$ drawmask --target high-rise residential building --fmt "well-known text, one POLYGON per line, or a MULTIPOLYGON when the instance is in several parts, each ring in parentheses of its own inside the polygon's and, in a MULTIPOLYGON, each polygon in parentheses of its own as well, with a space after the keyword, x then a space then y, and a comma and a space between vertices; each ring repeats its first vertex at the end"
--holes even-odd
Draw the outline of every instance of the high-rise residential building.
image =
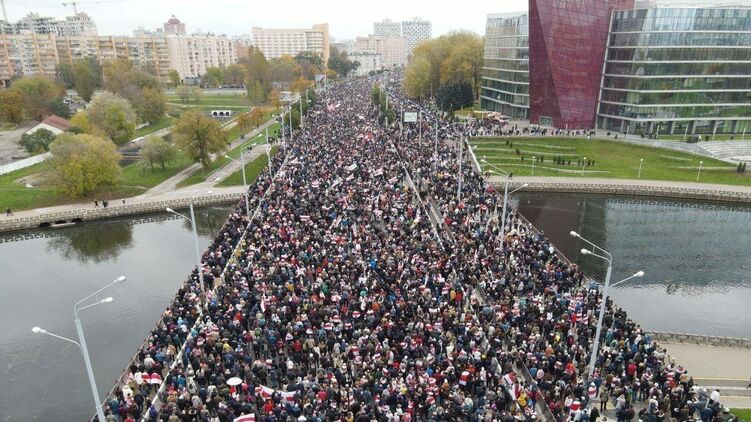
POLYGON ((185 23, 183 23, 173 15, 168 21, 163 24, 164 33, 171 34, 186 35, 186 27, 185 23))
POLYGON ((34 34, 39 35, 52 34, 60 36, 70 36, 93 35, 97 35, 97 28, 95 22, 86 14, 82 12, 73 16, 69 16, 62 20, 57 20, 52 17, 45 17, 35 13, 30 13, 14 24, 4 23, 2 32, 8 34, 34 34))
POLYGON ((196 79, 205 74, 206 68, 228 66, 237 62, 237 54, 233 41, 225 37, 206 35, 185 35, 127 36, 79 36, 69 37, 50 34, 43 35, 29 34, 0 35, 0 86, 7 86, 13 77, 36 74, 55 77, 59 63, 72 63, 77 59, 93 57, 101 64, 120 58, 130 60, 133 64, 150 70, 163 82, 167 82, 169 71, 174 68, 183 79, 196 79))
POLYGON ((590 128, 594 127, 601 72, 607 41, 608 25, 612 10, 633 8, 634 0, 579 0, 573 1, 551 0, 530 0, 529 29, 530 120, 534 123, 562 128, 590 128))
POLYGON ((203 35, 167 35, 166 38, 169 52, 170 68, 176 70, 182 78, 196 78, 205 74, 207 67, 225 67, 237 62, 237 51, 233 41, 226 36, 203 35))
POLYGON ((751 133, 751 8, 738 6, 709 8, 668 6, 615 11, 612 15, 602 76, 598 110, 598 126, 605 129, 633 133, 691 134, 696 133, 740 133, 747 130, 751 133))
POLYGON ((402 36, 402 24, 399 22, 395 22, 389 19, 385 19, 379 22, 374 22, 373 29, 373 35, 378 36, 393 36, 397 37, 402 36))
POLYGON ((529 25, 527 13, 488 14, 485 37, 484 58, 484 64, 482 74, 482 84, 480 92, 480 104, 483 109, 502 113, 513 118, 527 119, 529 112, 529 25))
POLYGON ((416 17, 411 20, 403 21, 402 24, 402 36, 405 38, 407 47, 407 56, 411 57, 413 49, 420 43, 431 38, 432 34, 432 25, 430 21, 416 17))
POLYGON ((365 52, 370 51, 375 52, 381 55, 383 68, 390 69, 404 66, 407 62, 406 47, 406 40, 402 37, 396 37, 374 36, 373 35, 366 37, 356 37, 353 49, 354 52, 365 52))
POLYGON ((276 58, 286 55, 295 56, 301 52, 310 52, 318 54, 322 56, 324 64, 327 63, 329 56, 329 33, 328 24, 318 24, 309 29, 272 29, 256 27, 252 27, 252 41, 254 46, 258 47, 267 59, 276 58))

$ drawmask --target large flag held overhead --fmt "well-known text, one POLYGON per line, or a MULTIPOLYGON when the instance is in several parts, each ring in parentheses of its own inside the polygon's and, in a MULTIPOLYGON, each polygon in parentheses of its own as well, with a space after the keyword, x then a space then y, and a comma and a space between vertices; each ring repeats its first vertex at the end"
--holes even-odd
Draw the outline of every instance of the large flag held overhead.
POLYGON ((251 414, 247 415, 243 415, 234 419, 233 422, 254 422, 256 421, 255 416, 255 414, 251 414))

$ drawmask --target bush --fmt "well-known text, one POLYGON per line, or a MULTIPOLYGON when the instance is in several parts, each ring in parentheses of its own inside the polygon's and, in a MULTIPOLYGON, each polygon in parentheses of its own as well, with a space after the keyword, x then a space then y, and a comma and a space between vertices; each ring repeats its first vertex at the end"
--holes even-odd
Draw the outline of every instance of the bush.
POLYGON ((43 128, 41 128, 30 134, 23 134, 19 142, 29 153, 39 153, 48 151, 50 144, 55 140, 55 134, 48 130, 43 128))

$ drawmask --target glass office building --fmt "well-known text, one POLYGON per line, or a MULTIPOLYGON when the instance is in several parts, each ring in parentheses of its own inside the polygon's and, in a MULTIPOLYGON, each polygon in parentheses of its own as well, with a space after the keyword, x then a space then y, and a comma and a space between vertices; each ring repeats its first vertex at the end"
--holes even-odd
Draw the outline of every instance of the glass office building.
POLYGON ((573 129, 594 127, 600 86, 600 78, 605 51, 609 24, 613 10, 634 8, 634 0, 529 0, 530 13, 530 58, 529 62, 530 76, 530 121, 539 125, 573 129))
POLYGON ((614 11, 611 18, 598 105, 598 126, 603 129, 640 134, 739 133, 747 128, 751 132, 751 8, 734 6, 723 8, 693 8, 669 7, 614 11))
POLYGON ((528 60, 529 56, 528 17, 526 13, 513 13, 509 14, 496 14, 488 15, 485 39, 484 62, 480 99, 481 107, 486 110, 502 113, 510 117, 520 119, 527 119, 529 107, 529 79, 528 60))

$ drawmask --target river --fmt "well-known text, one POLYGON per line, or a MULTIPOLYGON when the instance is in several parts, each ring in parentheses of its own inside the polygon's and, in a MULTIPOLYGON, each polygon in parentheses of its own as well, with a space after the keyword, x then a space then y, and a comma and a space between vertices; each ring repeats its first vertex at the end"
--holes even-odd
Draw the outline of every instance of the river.
MULTIPOLYGON (((65 229, 24 231, 22 235, 39 237, 20 241, 9 241, 12 235, 0 235, 0 265, 2 269, 0 303, 0 407, 3 421, 82 421, 93 415, 93 401, 81 354, 75 345, 44 335, 32 334, 31 327, 38 326, 65 337, 76 339, 72 304, 123 274, 128 280, 107 290, 101 297, 112 296, 115 301, 84 310, 80 314, 100 394, 107 393, 173 297, 195 262, 192 230, 189 222, 165 213, 135 218, 123 218, 88 223, 65 229)), ((206 248, 228 216, 231 207, 212 207, 196 210, 201 249, 206 248)))
POLYGON ((734 337, 751 338, 751 314, 748 310, 751 303, 751 207, 747 206, 676 200, 578 194, 520 194, 513 198, 521 213, 548 236, 551 240, 569 259, 580 264, 584 272, 598 280, 604 280, 607 265, 597 258, 582 255, 580 250, 589 245, 568 235, 572 230, 609 251, 613 256, 612 284, 642 270, 646 276, 628 281, 611 289, 610 294, 616 304, 625 309, 631 318, 650 330, 734 337))
MULTIPOLYGON (((28 240, 6 241, 13 236, 0 236, 0 266, 2 270, 0 304, 0 405, 4 421, 79 421, 93 415, 92 399, 80 353, 75 346, 47 336, 32 334, 31 327, 38 326, 75 340, 72 304, 123 274, 129 279, 105 293, 115 301, 82 311, 81 317, 100 393, 106 394, 174 295, 195 261, 190 223, 162 214, 142 217, 107 220, 59 230, 31 230, 22 233, 28 240)), ((585 245, 567 235, 572 229, 610 250, 614 257, 613 282, 642 269, 646 276, 611 289, 614 300, 647 329, 751 338, 751 312, 747 311, 751 298, 751 207, 671 200, 583 195, 515 194, 513 203, 570 258, 579 263, 587 274, 602 280, 606 266, 577 252, 585 245)), ((201 248, 205 248, 227 218, 229 207, 200 208, 197 213, 201 248)))

